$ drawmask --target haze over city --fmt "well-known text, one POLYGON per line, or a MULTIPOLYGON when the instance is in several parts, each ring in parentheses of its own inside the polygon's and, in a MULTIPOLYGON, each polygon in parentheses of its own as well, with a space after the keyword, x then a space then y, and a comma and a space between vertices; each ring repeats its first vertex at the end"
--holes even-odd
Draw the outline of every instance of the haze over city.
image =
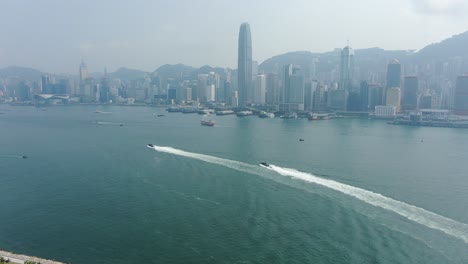
POLYGON ((122 66, 151 71, 163 64, 183 63, 197 67, 205 65, 237 68, 237 42, 239 25, 243 22, 249 22, 252 30, 253 59, 260 63, 273 56, 292 51, 304 50, 322 52, 344 47, 349 40, 354 49, 378 47, 390 50, 418 50, 431 43, 438 42, 468 29, 468 18, 464 15, 468 10, 468 2, 461 0, 438 1, 434 0, 358 1, 246 1, 155 1, 143 0, 135 1, 130 5, 125 1, 2 1, 0 18, 2 41, 0 45, 0 68, 13 65, 36 68, 45 72, 76 74, 79 62, 82 58, 86 61, 91 72, 100 71, 107 67, 110 72, 122 66))

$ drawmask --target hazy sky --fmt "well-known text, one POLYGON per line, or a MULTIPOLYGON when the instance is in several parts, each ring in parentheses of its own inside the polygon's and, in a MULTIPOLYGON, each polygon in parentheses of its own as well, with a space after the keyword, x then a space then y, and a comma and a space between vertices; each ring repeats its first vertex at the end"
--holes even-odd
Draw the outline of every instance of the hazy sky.
POLYGON ((348 37, 353 48, 381 47, 387 49, 419 49, 429 44, 468 30, 468 1, 464 0, 252 0, 137 0, 130 1, 110 0, 92 1, 88 0, 0 0, 0 68, 12 65, 31 67, 53 73, 77 73, 81 57, 86 61, 90 72, 102 71, 106 66, 110 72, 122 66, 152 71, 163 64, 182 63, 195 66, 210 65, 236 68, 237 58, 237 42, 239 27, 242 22, 250 22, 253 46, 253 58, 261 62, 273 56, 290 51, 305 50, 321 52, 345 46, 348 37))

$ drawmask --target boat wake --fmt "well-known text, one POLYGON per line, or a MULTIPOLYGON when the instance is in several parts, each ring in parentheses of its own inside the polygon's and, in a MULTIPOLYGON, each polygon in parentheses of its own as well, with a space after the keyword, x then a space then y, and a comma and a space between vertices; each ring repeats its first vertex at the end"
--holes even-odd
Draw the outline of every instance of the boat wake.
POLYGON ((23 155, 0 155, 0 158, 11 158, 24 159, 27 157, 23 155))
POLYGON ((226 167, 251 174, 264 175, 272 170, 280 175, 289 177, 306 182, 316 184, 339 192, 353 197, 370 205, 384 209, 395 213, 421 225, 440 231, 450 236, 461 240, 468 244, 468 225, 426 210, 422 208, 393 199, 374 192, 335 181, 318 177, 312 174, 269 164, 271 169, 266 169, 259 166, 202 154, 188 152, 170 147, 154 146, 152 148, 160 152, 191 158, 226 167))

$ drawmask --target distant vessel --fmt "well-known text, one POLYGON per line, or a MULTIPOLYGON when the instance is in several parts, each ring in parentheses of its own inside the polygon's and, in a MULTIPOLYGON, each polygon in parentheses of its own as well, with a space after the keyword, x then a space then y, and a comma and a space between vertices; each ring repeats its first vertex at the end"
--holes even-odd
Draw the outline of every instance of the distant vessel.
POLYGON ((154 148, 154 145, 152 144, 147 144, 147 147, 150 148, 154 148))
POLYGON ((177 107, 170 107, 166 110, 169 112, 180 112, 183 110, 181 108, 177 107))
POLYGON ((184 108, 182 109, 182 113, 187 114, 192 113, 196 113, 198 112, 198 108, 192 107, 188 107, 190 108, 184 108))
POLYGON ((218 115, 229 115, 234 114, 234 111, 230 110, 220 110, 215 112, 217 116, 218 115))
POLYGON ((299 141, 304 141, 304 139, 299 139, 299 141))
POLYGON ((197 112, 198 114, 207 115, 215 112, 214 111, 213 109, 201 109, 197 112))
POLYGON ((166 116, 164 114, 157 114, 158 117, 166 116))
POLYGON ((260 165, 260 166, 268 169, 272 169, 271 165, 265 162, 262 162, 258 164, 260 165))
POLYGON ((23 155, 22 158, 24 159, 29 158, 25 155, 23 155))
POLYGON ((253 114, 253 112, 251 111, 241 111, 236 114, 239 118, 240 117, 249 116, 253 114))
POLYGON ((295 112, 290 112, 292 113, 288 113, 286 114, 281 116, 280 118, 285 119, 297 119, 298 116, 297 115, 295 112))
POLYGON ((201 120, 201 125, 208 126, 214 126, 215 124, 213 121, 209 120, 201 120))
POLYGON ((275 116, 274 113, 264 112, 266 111, 261 111, 259 115, 260 118, 273 118, 275 116))

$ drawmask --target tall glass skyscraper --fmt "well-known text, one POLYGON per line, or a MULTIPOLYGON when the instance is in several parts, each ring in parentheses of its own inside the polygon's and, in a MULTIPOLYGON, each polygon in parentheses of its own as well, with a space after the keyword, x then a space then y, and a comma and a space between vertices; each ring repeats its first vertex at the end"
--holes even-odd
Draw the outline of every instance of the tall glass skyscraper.
POLYGON ((247 103, 251 102, 250 94, 252 94, 251 89, 252 91, 252 47, 250 27, 248 23, 243 23, 240 27, 238 49, 238 98, 239 106, 246 106, 247 103))
POLYGON ((387 69, 387 73, 386 82, 387 80, 386 87, 388 88, 397 87, 401 87, 401 65, 399 61, 397 60, 393 60, 388 64, 387 69))
POLYGON ((347 46, 342 50, 341 54, 340 75, 340 79, 339 88, 340 90, 344 90, 348 92, 351 90, 354 71, 354 52, 351 47, 347 46))

